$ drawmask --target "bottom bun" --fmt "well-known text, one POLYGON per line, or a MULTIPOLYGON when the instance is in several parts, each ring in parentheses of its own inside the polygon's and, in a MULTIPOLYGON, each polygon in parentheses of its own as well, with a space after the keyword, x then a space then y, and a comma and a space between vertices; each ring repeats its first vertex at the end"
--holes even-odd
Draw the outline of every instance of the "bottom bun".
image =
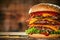
POLYGON ((31 34, 33 35, 29 34, 29 37, 38 38, 56 38, 60 37, 60 35, 58 34, 52 34, 48 36, 46 36, 42 34, 31 34))

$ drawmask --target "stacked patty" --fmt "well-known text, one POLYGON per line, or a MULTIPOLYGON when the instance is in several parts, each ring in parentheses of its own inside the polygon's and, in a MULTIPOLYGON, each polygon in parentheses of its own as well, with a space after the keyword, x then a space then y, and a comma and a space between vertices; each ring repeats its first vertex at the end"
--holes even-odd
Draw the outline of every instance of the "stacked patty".
POLYGON ((55 7, 49 4, 44 4, 44 3, 43 4, 39 4, 32 7, 29 12, 30 14, 29 15, 30 15, 29 19, 28 19, 28 26, 30 27, 26 31, 27 34, 29 34, 31 37, 43 37, 43 38, 47 38, 47 37, 56 37, 56 34, 60 34, 60 17, 59 16, 60 16, 59 9, 56 9, 57 7, 55 7), (52 36, 52 34, 55 34, 55 35, 52 36), (41 34, 43 34, 41 35, 41 34), (43 35, 43 36, 42 36, 43 35))
MULTIPOLYGON (((36 33, 40 33, 45 35, 48 34, 49 35, 50 34, 54 34, 52 33, 58 34, 57 30, 58 31, 59 30, 60 22, 56 20, 58 20, 58 13, 49 11, 48 12, 44 11, 46 12, 43 11, 39 11, 41 12, 34 12, 30 14, 29 22, 27 23, 29 23, 29 27, 28 31, 29 31, 30 28, 31 30, 31 32, 27 32, 29 33, 27 34, 31 34, 35 33, 35 32, 33 32, 35 29, 39 31, 35 31, 37 32, 36 33), (33 29, 34 27, 34 30, 33 29)), ((59 31, 59 33, 60 33, 60 32, 59 31)))

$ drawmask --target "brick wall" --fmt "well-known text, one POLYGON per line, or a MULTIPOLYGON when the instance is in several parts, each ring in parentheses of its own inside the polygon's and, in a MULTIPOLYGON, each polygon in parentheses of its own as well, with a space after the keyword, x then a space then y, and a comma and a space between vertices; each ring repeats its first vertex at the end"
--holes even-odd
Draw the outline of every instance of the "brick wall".
POLYGON ((4 18, 2 23, 0 27, 2 28, 0 30, 5 31, 23 31, 28 28, 26 22, 25 24, 26 19, 30 16, 28 16, 28 12, 30 8, 31 7, 36 4, 43 2, 45 2, 57 4, 60 2, 56 0, 46 0, 48 1, 44 0, 37 0, 39 1, 35 0, 6 0, 4 1, 2 0, 0 4, 1 4, 0 7, 1 10, 0 11, 2 11, 4 15, 4 18))

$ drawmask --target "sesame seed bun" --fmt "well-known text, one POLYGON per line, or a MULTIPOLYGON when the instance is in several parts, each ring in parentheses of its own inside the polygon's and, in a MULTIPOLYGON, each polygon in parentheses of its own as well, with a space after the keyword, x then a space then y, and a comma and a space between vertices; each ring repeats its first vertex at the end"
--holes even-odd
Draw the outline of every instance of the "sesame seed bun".
POLYGON ((36 5, 35 5, 30 8, 29 13, 29 14, 33 12, 42 11, 48 11, 59 12, 60 14, 60 7, 56 5, 47 3, 41 3, 36 5))

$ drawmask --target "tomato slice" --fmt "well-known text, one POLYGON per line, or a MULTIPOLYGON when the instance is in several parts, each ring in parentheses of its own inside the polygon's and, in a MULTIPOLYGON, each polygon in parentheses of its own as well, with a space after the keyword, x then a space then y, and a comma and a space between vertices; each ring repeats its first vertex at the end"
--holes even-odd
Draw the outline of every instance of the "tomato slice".
POLYGON ((30 13, 30 16, 34 15, 34 16, 38 15, 42 15, 44 13, 45 14, 46 13, 50 14, 54 16, 57 16, 55 15, 60 13, 49 11, 36 11, 38 12, 34 12, 30 13))
POLYGON ((40 33, 44 35, 46 36, 49 36, 49 33, 45 32, 40 33))

